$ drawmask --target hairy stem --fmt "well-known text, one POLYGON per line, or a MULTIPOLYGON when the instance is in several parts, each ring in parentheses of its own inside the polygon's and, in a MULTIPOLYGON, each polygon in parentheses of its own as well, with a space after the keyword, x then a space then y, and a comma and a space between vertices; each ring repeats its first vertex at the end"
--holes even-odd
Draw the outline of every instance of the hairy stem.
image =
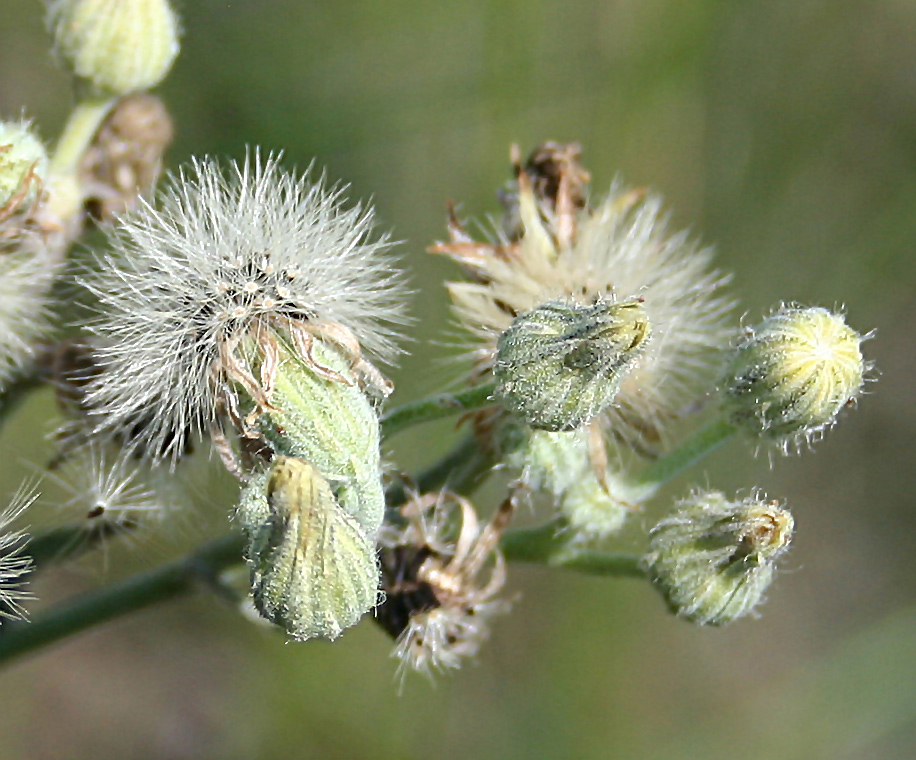
POLYGON ((724 418, 720 418, 701 429, 668 454, 656 460, 628 483, 637 501, 643 501, 649 498, 663 485, 693 466, 734 436, 738 430, 724 418))
POLYGON ((471 411, 492 404, 493 383, 469 388, 457 393, 440 394, 396 407, 382 416, 381 423, 383 436, 387 438, 402 430, 415 425, 447 417, 462 412, 471 411))
POLYGON ((52 212, 59 218, 65 220, 77 212, 82 204, 82 194, 78 185, 77 172, 81 160, 101 125, 116 101, 114 98, 88 98, 79 102, 71 113, 52 157, 49 172, 52 191, 48 201, 52 212))
POLYGON ((100 624, 163 601, 176 598, 199 586, 217 583, 217 577, 222 570, 241 561, 244 542, 241 535, 233 534, 206 544, 184 558, 151 571, 133 576, 106 588, 90 593, 57 607, 31 623, 12 626, 0 634, 0 663, 5 664, 18 657, 100 624))

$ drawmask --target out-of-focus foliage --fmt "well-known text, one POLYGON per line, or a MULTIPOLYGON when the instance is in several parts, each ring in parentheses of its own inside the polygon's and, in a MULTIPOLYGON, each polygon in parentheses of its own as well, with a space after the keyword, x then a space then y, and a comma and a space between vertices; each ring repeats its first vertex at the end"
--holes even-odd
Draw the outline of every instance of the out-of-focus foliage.
MULTIPOLYGON (((524 152, 545 139, 581 141, 597 193, 619 172, 629 184, 650 186, 667 198, 677 222, 718 245, 718 265, 738 272, 735 284, 753 325, 778 300, 846 307, 852 324, 879 328, 868 349, 881 380, 814 454, 766 463, 738 444, 708 461, 709 481, 727 492, 752 482, 789 500, 799 526, 797 542, 763 616, 722 630, 696 629, 672 618, 646 586, 519 567, 511 567, 510 586, 522 593, 512 616, 498 622, 479 664, 435 685, 411 678, 398 698, 388 638, 367 621, 335 643, 288 644, 209 598, 195 598, 101 629, 3 673, 0 758, 404 757, 718 757, 738 745, 748 758, 909 758, 916 752, 916 601, 911 540, 916 521, 912 492, 916 300, 916 5, 900 0, 776 0, 766 3, 659 0, 410 2, 370 0, 342 3, 293 0, 188 0, 180 5, 184 30, 181 55, 161 92, 177 124, 170 167, 203 153, 241 157, 247 144, 284 150, 289 165, 315 163, 351 183, 353 198, 373 196, 383 226, 394 229, 413 274, 420 340, 442 337, 448 316, 442 280, 456 269, 423 251, 443 236, 446 199, 498 212, 494 192, 509 175, 508 144, 517 140, 524 152)), ((23 107, 46 138, 58 129, 70 105, 67 79, 52 63, 37 0, 5 0, 0 28, 0 114, 14 119, 23 107)), ((52 405, 44 394, 23 407, 0 438, 0 484, 12 493, 29 462, 44 463, 50 450, 41 425, 52 405)), ((394 378, 404 398, 437 389, 449 376, 450 346, 417 344, 394 378)), ((394 439, 400 466, 414 469, 444 448, 433 425, 394 439)), ((187 515, 185 534, 205 519, 219 527, 232 497, 202 488, 200 516, 187 515)), ((140 568, 165 557, 171 542, 154 534, 126 561, 140 568)), ((92 584, 94 577, 71 572, 66 584, 71 593, 92 584)))

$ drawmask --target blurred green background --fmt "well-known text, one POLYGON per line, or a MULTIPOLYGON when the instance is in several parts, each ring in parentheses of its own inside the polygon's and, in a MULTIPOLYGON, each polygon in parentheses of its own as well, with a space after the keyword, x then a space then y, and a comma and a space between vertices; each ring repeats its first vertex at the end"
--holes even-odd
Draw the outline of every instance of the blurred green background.
MULTIPOLYGON (((183 53, 160 91, 176 120, 177 138, 167 160, 172 168, 196 154, 243 156, 247 144, 284 150, 287 165, 305 168, 311 161, 352 185, 351 198, 373 198, 382 228, 393 230, 413 277, 417 343, 394 376, 400 400, 441 388, 450 378, 445 279, 458 271, 423 251, 444 233, 445 202, 455 198, 469 217, 499 213, 494 192, 508 176, 508 148, 514 140, 526 151, 542 140, 580 141, 599 196, 618 173, 630 184, 653 187, 667 198, 675 222, 717 246, 719 266, 735 272, 734 289, 752 323, 780 300, 846 308, 853 327, 878 333, 865 347, 880 380, 814 453, 769 462, 744 445, 729 446, 677 485, 708 484, 728 490, 758 485, 794 508, 798 537, 760 619, 704 631, 670 617, 647 585, 513 566, 509 588, 520 597, 511 616, 498 622, 478 664, 434 684, 412 677, 398 696, 388 639, 368 621, 335 643, 288 644, 205 595, 138 614, 16 664, 0 675, 0 758, 722 758, 912 758, 916 753, 916 574, 913 561, 916 325, 916 3, 905 0, 776 0, 742 3, 722 0, 434 1, 183 0, 183 53)), ((39 0, 4 0, 0 33, 0 114, 35 118, 45 139, 52 142, 71 105, 69 82, 49 56, 39 0)), ((200 514, 187 515, 178 537, 151 536, 132 553, 111 552, 108 575, 84 568, 60 574, 37 589, 45 602, 163 560, 181 546, 222 529, 228 499, 217 486, 200 487, 200 514)), ((19 412, 0 439, 0 483, 7 492, 48 455, 49 395, 40 393, 19 412)), ((448 445, 448 424, 396 438, 397 464, 412 471, 448 445)))

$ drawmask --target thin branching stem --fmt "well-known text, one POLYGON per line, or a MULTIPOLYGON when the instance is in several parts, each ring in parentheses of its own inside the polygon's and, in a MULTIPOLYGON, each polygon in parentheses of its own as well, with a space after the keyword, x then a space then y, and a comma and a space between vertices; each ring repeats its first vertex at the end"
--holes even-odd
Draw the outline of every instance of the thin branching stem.
POLYGON ((402 430, 415 425, 451 416, 458 413, 470 411, 492 404, 493 384, 487 384, 469 388, 459 392, 439 394, 394 408, 381 417, 382 435, 387 438, 402 430))
POLYGON ((629 482, 639 500, 643 501, 653 495, 659 488, 696 464, 721 446, 735 435, 737 429, 724 418, 719 418, 701 429, 671 452, 655 461, 629 482))
POLYGON ((103 623, 161 602, 179 597, 198 587, 218 584, 218 576, 224 569, 240 562, 244 544, 243 537, 237 533, 207 543, 184 558, 147 572, 130 577, 120 582, 58 606, 31 623, 11 626, 0 634, 0 663, 5 664, 21 656, 103 623))
POLYGON ((543 564, 553 567, 563 567, 591 574, 620 577, 645 578, 645 572, 641 563, 641 555, 633 553, 608 552, 589 549, 565 539, 569 534, 564 523, 559 519, 543 525, 533 528, 510 531, 504 535, 501 541, 501 549, 505 558, 510 561, 543 564))

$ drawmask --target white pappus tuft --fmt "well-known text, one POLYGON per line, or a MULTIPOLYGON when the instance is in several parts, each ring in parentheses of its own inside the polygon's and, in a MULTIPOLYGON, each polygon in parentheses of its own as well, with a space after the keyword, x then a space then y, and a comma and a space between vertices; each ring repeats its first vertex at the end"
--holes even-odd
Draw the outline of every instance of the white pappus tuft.
POLYGON ((37 493, 27 485, 23 485, 16 493, 7 507, 0 514, 0 618, 15 619, 23 619, 27 616, 21 602, 35 598, 24 587, 25 578, 33 569, 32 558, 24 553, 27 546, 27 533, 22 530, 8 530, 9 525, 15 521, 37 498, 37 493))
POLYGON ((30 231, 17 230, 6 240, 2 239, 4 230, 0 227, 0 388, 35 354, 36 341, 47 331, 50 300, 49 295, 52 283, 59 267, 45 247, 39 235, 30 231))
POLYGON ((113 251, 98 260, 99 271, 85 278, 86 287, 98 298, 100 314, 93 326, 98 346, 96 360, 102 370, 89 389, 88 401, 101 415, 100 429, 116 433, 126 431, 155 458, 177 455, 188 433, 204 432, 220 411, 219 404, 227 382, 222 358, 234 352, 242 340, 271 324, 341 325, 355 337, 361 348, 386 362, 396 356, 395 327, 404 322, 402 277, 385 254, 391 245, 386 236, 370 241, 374 212, 362 206, 343 208, 342 188, 290 174, 278 165, 279 156, 263 157, 256 151, 241 164, 231 163, 225 173, 214 159, 197 160, 169 180, 157 207, 144 202, 137 211, 121 218, 109 235, 113 251), (143 420, 143 430, 136 431, 137 420, 143 420))

